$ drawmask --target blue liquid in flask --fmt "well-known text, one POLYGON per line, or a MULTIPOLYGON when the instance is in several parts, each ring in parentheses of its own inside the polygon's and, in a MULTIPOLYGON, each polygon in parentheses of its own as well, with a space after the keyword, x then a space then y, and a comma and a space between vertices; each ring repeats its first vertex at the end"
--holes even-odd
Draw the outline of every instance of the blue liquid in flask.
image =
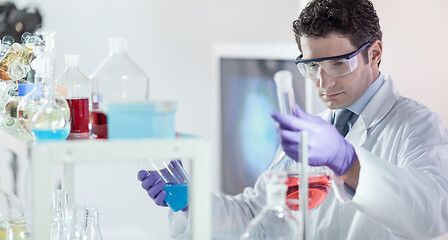
POLYGON ((184 208, 188 205, 188 188, 187 184, 177 184, 167 183, 164 188, 166 192, 165 202, 167 203, 174 212, 176 212, 184 208))
POLYGON ((65 129, 32 129, 32 131, 38 140, 42 141, 43 140, 65 140, 68 136, 70 132, 69 130, 65 129))

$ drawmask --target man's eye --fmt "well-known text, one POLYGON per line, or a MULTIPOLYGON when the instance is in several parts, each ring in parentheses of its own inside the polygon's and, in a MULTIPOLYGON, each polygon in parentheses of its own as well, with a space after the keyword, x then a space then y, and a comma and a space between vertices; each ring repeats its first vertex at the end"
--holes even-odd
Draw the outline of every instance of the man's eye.
POLYGON ((315 63, 311 62, 312 63, 308 63, 308 67, 312 68, 316 68, 320 66, 319 65, 315 63))
POLYGON ((338 67, 336 66, 341 66, 345 64, 345 61, 339 61, 341 60, 337 61, 333 61, 332 64, 332 65, 338 67))

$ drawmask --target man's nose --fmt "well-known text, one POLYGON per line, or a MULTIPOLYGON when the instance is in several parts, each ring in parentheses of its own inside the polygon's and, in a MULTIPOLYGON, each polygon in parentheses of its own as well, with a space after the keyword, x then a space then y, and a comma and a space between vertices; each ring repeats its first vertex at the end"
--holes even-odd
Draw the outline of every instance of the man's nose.
POLYGON ((335 85, 335 81, 325 70, 321 68, 321 70, 319 74, 320 77, 319 82, 319 86, 321 89, 325 89, 325 90, 330 88, 334 86, 335 85))

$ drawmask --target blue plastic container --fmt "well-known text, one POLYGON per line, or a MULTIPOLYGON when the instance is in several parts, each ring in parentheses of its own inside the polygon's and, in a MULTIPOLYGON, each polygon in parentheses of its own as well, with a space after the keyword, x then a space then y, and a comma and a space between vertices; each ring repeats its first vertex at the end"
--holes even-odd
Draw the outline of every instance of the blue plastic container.
POLYGON ((117 103, 111 103, 107 105, 108 138, 111 139, 138 138, 175 138, 175 112, 178 105, 174 102, 168 102, 139 102, 117 103))

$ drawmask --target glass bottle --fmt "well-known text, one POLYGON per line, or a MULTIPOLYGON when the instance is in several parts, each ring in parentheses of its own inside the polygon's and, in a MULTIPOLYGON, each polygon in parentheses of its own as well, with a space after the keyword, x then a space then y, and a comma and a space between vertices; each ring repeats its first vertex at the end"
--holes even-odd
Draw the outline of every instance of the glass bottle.
POLYGON ((24 49, 20 44, 16 43, 14 43, 8 51, 3 57, 0 62, 0 77, 3 81, 7 81, 12 80, 11 76, 9 76, 8 72, 9 66, 13 63, 19 58, 22 53, 24 49))
POLYGON ((83 239, 88 240, 103 240, 100 230, 99 225, 99 212, 97 207, 87 207, 85 208, 85 212, 86 228, 84 234, 85 234, 83 239))
POLYGON ((22 128, 30 134, 32 133, 30 128, 32 119, 34 115, 37 111, 42 105, 42 90, 43 86, 36 77, 37 83, 33 84, 27 84, 19 85, 19 95, 23 95, 23 97, 19 103, 17 108, 18 114, 18 119, 20 124, 22 128))
POLYGON ((23 219, 24 215, 22 206, 20 201, 14 194, 7 192, 0 187, 0 240, 6 240, 6 226, 9 221, 18 221, 22 219, 23 219))
POLYGON ((71 123, 71 129, 69 139, 86 139, 90 138, 89 119, 89 108, 90 86, 89 79, 85 75, 80 72, 78 67, 79 55, 65 55, 66 68, 64 73, 57 79, 57 90, 67 101, 70 107, 71 123))
POLYGON ((10 49, 14 42, 14 38, 12 36, 6 35, 2 38, 2 39, 0 47, 0 58, 4 56, 9 49, 10 49))
POLYGON ((285 184, 286 178, 286 172, 274 170, 267 173, 270 175, 266 187, 266 204, 261 211, 248 225, 245 232, 241 238, 241 240, 266 240, 270 239, 281 240, 299 239, 299 222, 293 215, 291 211, 286 204, 285 199, 287 188, 285 184))
POLYGON ((107 138, 107 104, 113 102, 139 101, 148 100, 149 90, 149 80, 147 76, 127 54, 127 42, 125 38, 109 38, 109 45, 110 49, 108 58, 100 64, 100 65, 94 72, 91 77, 91 95, 92 107, 91 116, 93 137, 100 138, 107 138))
MULTIPOLYGON (((299 210, 299 193, 300 179, 302 167, 301 163, 292 159, 286 155, 280 145, 274 160, 269 169, 280 169, 286 171, 288 174, 287 184, 288 188, 287 195, 287 203, 290 209, 297 211, 299 210)), ((320 205, 326 198, 329 192, 331 184, 331 171, 328 167, 322 166, 324 167, 308 167, 308 197, 309 195, 308 209, 312 209, 320 205)), ((277 89, 277 94, 280 112, 286 114, 293 115, 294 113, 295 98, 292 83, 292 74, 288 71, 279 71, 274 75, 274 79, 277 89)))

